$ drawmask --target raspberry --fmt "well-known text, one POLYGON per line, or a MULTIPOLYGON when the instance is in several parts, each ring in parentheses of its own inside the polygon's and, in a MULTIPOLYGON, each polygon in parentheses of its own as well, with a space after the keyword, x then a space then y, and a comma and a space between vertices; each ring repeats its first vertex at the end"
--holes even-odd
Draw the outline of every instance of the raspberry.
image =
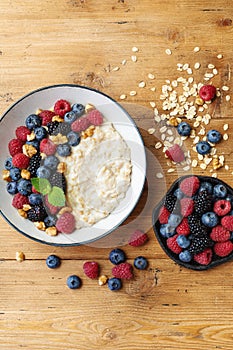
POLYGON ((188 223, 188 219, 187 218, 183 218, 183 219, 179 225, 177 226, 176 230, 177 234, 181 235, 179 234, 181 234, 186 236, 190 234, 190 228, 188 223))
POLYGON ((29 204, 29 202, 28 197, 23 195, 19 193, 17 193, 13 198, 12 203, 13 207, 15 207, 17 209, 22 209, 24 204, 29 204))
POLYGON ((194 195, 197 191, 198 190, 200 185, 200 181, 199 181, 198 177, 194 176, 190 176, 182 180, 180 184, 180 188, 182 192, 186 195, 190 197, 194 195))
POLYGON ((180 202, 181 208, 181 214, 185 217, 186 217, 192 214, 192 213, 194 209, 194 201, 192 199, 188 198, 182 198, 180 202))
POLYGON ((99 275, 99 264, 96 262, 92 261, 89 261, 85 262, 83 266, 83 270, 86 276, 92 279, 94 279, 98 277, 99 275))
POLYGON ((221 223, 223 227, 224 227, 230 231, 233 231, 233 216, 231 215, 227 216, 226 216, 221 219, 221 223))
POLYGON ((25 142, 27 141, 27 135, 30 135, 31 131, 25 126, 21 126, 17 127, 17 128, 15 132, 17 138, 22 141, 25 142))
POLYGON ((216 225, 212 230, 210 234, 210 237, 213 241, 218 242, 224 242, 230 239, 231 236, 230 231, 227 230, 227 229, 220 225, 216 225))
POLYGON ((112 269, 112 273, 114 277, 118 278, 127 279, 131 279, 133 276, 133 270, 132 265, 126 262, 115 266, 112 269))
POLYGON ((130 246, 136 247, 144 245, 148 240, 149 239, 147 234, 139 230, 136 230, 131 236, 128 243, 129 243, 130 246))
POLYGON ((178 236, 178 234, 177 234, 173 236, 168 238, 166 242, 167 244, 167 246, 173 253, 177 254, 181 253, 182 249, 178 244, 176 240, 178 236))
POLYGON ((40 144, 40 150, 41 152, 46 154, 47 155, 53 155, 56 151, 56 146, 50 139, 46 138, 42 140, 40 144))
POLYGON ((216 88, 214 86, 210 85, 205 85, 201 87, 199 91, 199 95, 204 101, 208 101, 212 100, 215 97, 216 93, 216 88))
POLYGON ((62 117, 68 112, 71 110, 71 106, 69 102, 65 100, 61 99, 62 100, 58 100, 55 104, 54 107, 54 111, 56 115, 58 115, 62 117))
POLYGON ((55 206, 49 203, 47 194, 44 198, 44 203, 47 208, 48 208, 49 212, 53 215, 57 213, 59 211, 60 207, 55 206))
POLYGON ((48 110, 43 110, 43 111, 39 113, 39 116, 42 120, 42 125, 45 126, 50 122, 52 121, 53 116, 57 115, 52 111, 48 110))
POLYGON ((221 257, 224 257, 229 255, 233 250, 233 243, 229 240, 225 242, 217 242, 214 246, 214 250, 215 254, 221 257))
POLYGON ((175 144, 167 150, 166 151, 165 153, 169 159, 177 163, 184 161, 185 159, 184 153, 180 146, 177 144, 175 144))
POLYGON ((194 256, 194 260, 200 264, 203 265, 208 265, 212 260, 213 253, 211 248, 208 248, 206 249, 202 252, 195 255, 194 256))
POLYGON ((23 142, 21 140, 17 139, 12 139, 8 144, 8 148, 11 156, 13 156, 17 154, 17 153, 21 153, 22 151, 23 142))
POLYGON ((56 223, 56 227, 58 230, 59 231, 67 234, 72 233, 75 229, 75 220, 74 216, 70 213, 69 212, 65 212, 59 217, 56 223))
POLYGON ((19 154, 14 155, 12 159, 12 163, 14 167, 21 169, 26 169, 29 165, 30 158, 26 156, 26 155, 22 153, 17 153, 19 154))
POLYGON ((91 111, 86 115, 87 120, 88 119, 90 123, 91 124, 97 126, 101 125, 103 122, 103 115, 97 110, 95 109, 91 111))
POLYGON ((162 224, 167 224, 169 216, 170 216, 170 212, 168 210, 165 206, 162 206, 159 212, 159 216, 158 219, 161 225, 162 224))
POLYGON ((83 118, 80 118, 73 122, 71 126, 72 131, 76 132, 80 132, 86 130, 90 125, 90 121, 85 117, 81 117, 83 118))
POLYGON ((220 200, 217 200, 214 204, 213 211, 219 216, 224 216, 230 212, 231 210, 231 205, 230 201, 226 200, 222 200, 224 199, 220 200))

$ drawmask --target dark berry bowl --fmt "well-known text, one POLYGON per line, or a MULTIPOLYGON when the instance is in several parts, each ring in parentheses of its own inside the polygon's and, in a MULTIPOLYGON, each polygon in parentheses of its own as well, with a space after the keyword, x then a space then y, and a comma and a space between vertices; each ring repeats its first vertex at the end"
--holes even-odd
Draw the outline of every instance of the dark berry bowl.
POLYGON ((169 257, 178 264, 187 268, 200 271, 209 269, 224 263, 232 259, 233 255, 233 189, 227 184, 221 180, 216 178, 205 176, 189 175, 178 178, 172 185, 163 198, 153 211, 152 218, 153 227, 156 237, 162 248, 169 257))

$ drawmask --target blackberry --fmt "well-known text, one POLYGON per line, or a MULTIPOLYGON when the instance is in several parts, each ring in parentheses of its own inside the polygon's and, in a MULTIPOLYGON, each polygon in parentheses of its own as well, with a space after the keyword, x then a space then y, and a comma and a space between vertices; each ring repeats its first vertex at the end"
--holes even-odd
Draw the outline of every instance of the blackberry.
POLYGON ((49 135, 54 135, 55 130, 57 129, 59 124, 61 124, 57 121, 53 121, 51 122, 50 122, 47 124, 48 132, 49 135))
POLYGON ((171 193, 168 193, 170 194, 167 194, 165 199, 164 206, 169 210, 167 211, 172 212, 174 208, 177 201, 177 197, 173 195, 175 194, 171 193))
POLYGON ((64 175, 62 173, 56 172, 54 173, 53 173, 49 180, 51 185, 54 186, 56 186, 62 189, 64 193, 66 193, 66 189, 67 187, 66 183, 66 179, 64 175))
POLYGON ((199 233, 199 232, 203 230, 203 227, 200 220, 199 216, 197 214, 193 214, 188 216, 188 223, 190 228, 190 232, 195 235, 199 233))
POLYGON ((191 244, 188 250, 191 254, 196 254, 200 253, 206 249, 208 247, 212 246, 212 242, 210 238, 206 235, 205 234, 202 234, 194 236, 191 242, 191 244))
POLYGON ((31 208, 27 213, 27 219, 28 219, 33 222, 42 221, 48 216, 47 212, 45 208, 41 203, 40 205, 36 205, 31 208))
POLYGON ((42 158, 40 154, 38 153, 37 153, 31 157, 30 160, 28 169, 31 174, 31 177, 35 177, 37 176, 36 173, 38 168, 40 167, 42 158))
POLYGON ((61 134, 65 136, 71 131, 71 125, 70 123, 62 122, 58 124, 58 126, 54 132, 54 135, 56 135, 60 133, 61 134))
POLYGON ((200 215, 204 214, 206 212, 211 211, 212 207, 212 199, 210 195, 209 195, 207 190, 203 190, 197 195, 194 201, 194 204, 195 212, 200 215))

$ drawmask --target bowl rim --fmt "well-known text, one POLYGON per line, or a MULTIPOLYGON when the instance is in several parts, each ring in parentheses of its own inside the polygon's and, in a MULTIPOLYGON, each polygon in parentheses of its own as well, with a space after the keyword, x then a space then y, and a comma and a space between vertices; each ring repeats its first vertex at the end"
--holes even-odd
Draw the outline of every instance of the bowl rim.
POLYGON ((139 201, 143 191, 145 185, 147 166, 145 146, 143 139, 136 124, 134 120, 121 104, 111 97, 105 93, 94 88, 82 85, 76 84, 64 83, 62 84, 58 84, 50 85, 38 88, 26 94, 19 99, 10 106, 6 111, 2 113, 0 121, 0 127, 3 120, 12 109, 22 101, 28 97, 41 91, 55 88, 66 87, 79 88, 94 92, 99 94, 109 99, 113 103, 117 105, 126 115, 130 120, 136 131, 141 141, 143 148, 143 152, 145 161, 144 174, 144 182, 143 184, 137 200, 131 210, 126 217, 122 218, 122 220, 109 230, 105 232, 101 235, 96 238, 91 239, 81 242, 75 242, 68 244, 63 243, 59 243, 47 242, 43 240, 29 235, 25 232, 20 229, 14 224, 10 220, 0 209, 0 213, 3 218, 18 232, 22 234, 26 237, 40 243, 47 245, 61 247, 70 247, 79 246, 95 242, 105 237, 111 233, 119 227, 129 216, 135 208, 139 201))

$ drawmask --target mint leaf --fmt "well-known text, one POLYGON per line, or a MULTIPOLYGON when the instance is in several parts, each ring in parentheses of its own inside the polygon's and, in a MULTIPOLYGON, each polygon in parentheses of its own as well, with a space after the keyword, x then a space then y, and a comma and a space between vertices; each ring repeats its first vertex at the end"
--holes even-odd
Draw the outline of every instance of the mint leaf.
POLYGON ((43 195, 44 195, 48 194, 51 190, 51 186, 48 180, 44 178, 32 178, 31 181, 32 184, 35 189, 43 195))
POLYGON ((48 196, 48 202, 53 205, 55 206, 59 206, 60 207, 65 205, 65 201, 66 201, 65 195, 62 189, 56 186, 55 185, 49 193, 48 196))

